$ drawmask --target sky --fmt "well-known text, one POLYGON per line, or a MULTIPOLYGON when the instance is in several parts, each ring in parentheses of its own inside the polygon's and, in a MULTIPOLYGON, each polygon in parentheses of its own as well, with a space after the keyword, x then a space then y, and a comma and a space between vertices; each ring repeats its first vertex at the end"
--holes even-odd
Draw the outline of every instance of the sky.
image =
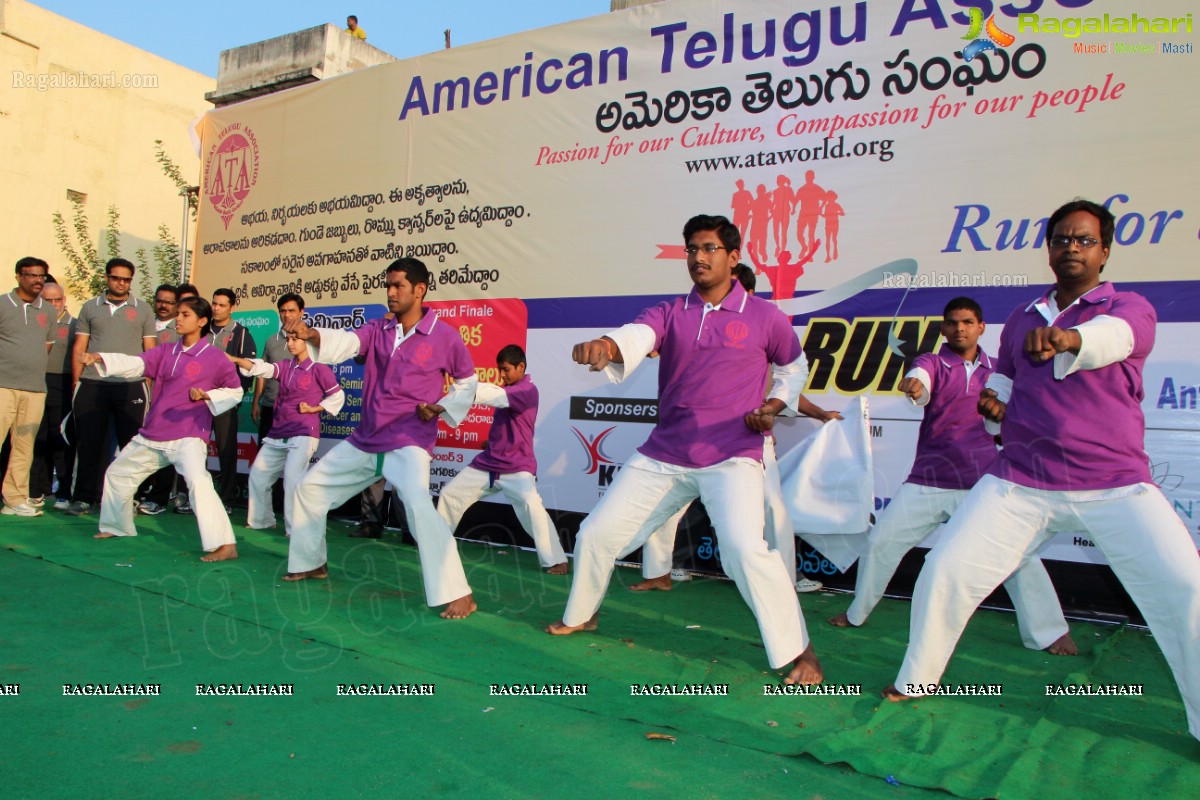
POLYGON ((611 0, 517 0, 508 3, 495 0, 402 0, 390 2, 353 2, 340 4, 302 0, 286 3, 268 3, 251 0, 203 0, 194 3, 78 0, 31 0, 35 5, 215 79, 220 51, 330 22, 344 28, 346 15, 355 13, 371 44, 401 60, 444 48, 444 30, 451 29, 451 45, 460 46, 609 12, 611 0))

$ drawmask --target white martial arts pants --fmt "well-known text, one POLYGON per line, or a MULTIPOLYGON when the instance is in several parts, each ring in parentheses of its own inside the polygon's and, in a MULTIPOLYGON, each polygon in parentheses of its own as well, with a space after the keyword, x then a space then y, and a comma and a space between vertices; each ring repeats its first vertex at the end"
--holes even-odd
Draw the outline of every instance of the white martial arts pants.
POLYGON ((120 536, 135 536, 133 499, 137 489, 145 479, 167 465, 172 465, 187 484, 204 551, 210 552, 224 545, 235 543, 232 527, 222 502, 215 490, 211 476, 207 469, 207 442, 195 437, 164 443, 162 449, 147 445, 140 436, 128 442, 108 468, 105 474, 99 522, 99 531, 120 536))
POLYGON ((292 528, 289 546, 288 570, 293 573, 310 571, 326 564, 326 523, 328 511, 355 496, 382 476, 389 481, 405 506, 412 534, 417 542, 427 602, 429 606, 441 606, 471 593, 453 536, 445 521, 436 513, 428 488, 431 455, 422 448, 411 446, 384 453, 365 453, 344 440, 334 447, 306 472, 295 490, 292 528))
POLYGON ((272 500, 272 488, 282 473, 284 493, 283 499, 285 530, 290 534, 293 523, 294 490, 308 468, 311 459, 319 444, 319 438, 308 436, 294 436, 282 439, 269 437, 263 439, 249 475, 248 484, 249 489, 247 527, 254 529, 272 528, 276 522, 272 500))
POLYGON ((1190 733, 1200 739, 1200 556, 1185 527, 1156 486, 1141 484, 1110 492, 1056 492, 1031 489, 987 475, 969 493, 925 561, 914 595, 909 645, 895 685, 903 694, 922 695, 921 687, 938 683, 961 633, 979 602, 1056 532, 1085 531, 1105 555, 1111 567, 1144 616, 1173 673, 1185 704, 1190 733))
POLYGON ((564 563, 566 559, 558 534, 538 492, 534 475, 528 471, 497 475, 493 482, 488 472, 467 466, 441 490, 437 510, 453 533, 466 511, 476 502, 486 495, 502 491, 513 507, 515 513, 525 530, 533 539, 541 566, 545 568, 564 563))
MULTIPOLYGON (((943 489, 905 482, 881 514, 867 539, 866 550, 859 558, 854 600, 846 613, 851 625, 862 625, 878 603, 904 555, 935 531, 940 524, 948 521, 969 490, 943 489)), ((1003 583, 1013 603, 1022 641, 1027 648, 1044 650, 1069 631, 1055 589, 1040 559, 1035 556, 1029 559, 1003 583)))
MULTIPOLYGON (((774 446, 770 439, 764 439, 764 498, 765 522, 763 535, 769 549, 778 553, 790 575, 796 575, 795 535, 784 501, 774 446)), ((642 576, 647 579, 660 577, 669 574, 672 569, 675 542, 678 526, 687 508, 687 503, 642 544, 642 576)))
POLYGON ((676 511, 698 496, 704 503, 717 533, 722 567, 735 584, 755 615, 772 669, 789 665, 808 647, 808 638, 792 579, 777 554, 769 550, 763 538, 763 469, 758 463, 731 459, 711 467, 677 472, 653 471, 658 462, 637 455, 626 464, 603 497, 582 524, 576 540, 574 577, 563 621, 568 627, 585 623, 599 610, 618 556, 641 545, 676 511))

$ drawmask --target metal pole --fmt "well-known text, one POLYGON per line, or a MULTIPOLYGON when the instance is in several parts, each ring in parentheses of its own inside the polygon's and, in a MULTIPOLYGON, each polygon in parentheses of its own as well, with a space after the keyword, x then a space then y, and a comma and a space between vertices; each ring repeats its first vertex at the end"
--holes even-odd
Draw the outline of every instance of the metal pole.
POLYGON ((188 241, 189 222, 191 207, 191 197, 199 194, 199 186, 185 186, 180 193, 184 199, 182 229, 180 283, 191 283, 188 241))

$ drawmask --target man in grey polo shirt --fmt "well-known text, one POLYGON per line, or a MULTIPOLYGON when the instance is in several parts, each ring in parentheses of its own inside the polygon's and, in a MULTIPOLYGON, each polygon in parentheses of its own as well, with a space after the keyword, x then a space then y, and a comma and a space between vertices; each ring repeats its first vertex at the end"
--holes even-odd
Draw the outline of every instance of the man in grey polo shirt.
POLYGON ((48 268, 46 261, 26 256, 16 262, 16 288, 0 300, 0 432, 10 440, 11 453, 2 486, 3 506, 0 513, 28 517, 42 515, 42 508, 29 503, 29 482, 35 438, 42 419, 46 395, 45 368, 47 353, 54 337, 53 309, 40 298, 48 268))
POLYGON ((64 512, 69 506, 75 458, 74 433, 70 431, 65 439, 60 431, 63 420, 71 411, 72 371, 72 351, 76 321, 67 308, 64 290, 51 276, 47 276, 40 298, 54 310, 53 343, 50 348, 45 367, 47 393, 42 422, 35 441, 34 458, 30 478, 31 505, 55 491, 56 500, 53 508, 64 512), (58 489, 53 490, 54 477, 58 478, 58 489))
POLYGON ((114 257, 105 266, 107 289, 104 294, 88 301, 81 309, 77 323, 72 368, 75 387, 73 411, 78 439, 76 476, 71 503, 65 513, 75 516, 86 514, 99 502, 103 476, 110 461, 109 435, 110 425, 115 431, 118 447, 123 448, 142 425, 148 398, 144 381, 139 378, 100 377, 95 364, 84 368, 81 356, 86 352, 118 353, 134 356, 157 345, 154 313, 149 304, 132 296, 129 291, 136 267, 127 260, 114 257))

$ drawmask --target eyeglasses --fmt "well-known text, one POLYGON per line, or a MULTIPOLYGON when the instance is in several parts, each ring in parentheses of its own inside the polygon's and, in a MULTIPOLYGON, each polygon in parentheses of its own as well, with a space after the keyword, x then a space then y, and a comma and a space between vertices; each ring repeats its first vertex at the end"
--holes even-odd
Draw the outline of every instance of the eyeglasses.
POLYGON ((702 251, 706 254, 710 255, 719 250, 728 250, 728 248, 710 243, 698 246, 696 245, 688 245, 684 248, 687 255, 692 256, 702 251))
POLYGON ((20 272, 19 275, 24 278, 36 280, 44 280, 47 278, 47 274, 43 273, 36 273, 20 272))
POLYGON ((120 283, 127 284, 131 283, 133 277, 122 277, 109 274, 107 277, 108 280, 113 281, 120 283))
POLYGON ((1097 239, 1090 237, 1053 236, 1048 239, 1049 248, 1063 249, 1069 247, 1074 242, 1081 249, 1088 249, 1099 243, 1097 239))

